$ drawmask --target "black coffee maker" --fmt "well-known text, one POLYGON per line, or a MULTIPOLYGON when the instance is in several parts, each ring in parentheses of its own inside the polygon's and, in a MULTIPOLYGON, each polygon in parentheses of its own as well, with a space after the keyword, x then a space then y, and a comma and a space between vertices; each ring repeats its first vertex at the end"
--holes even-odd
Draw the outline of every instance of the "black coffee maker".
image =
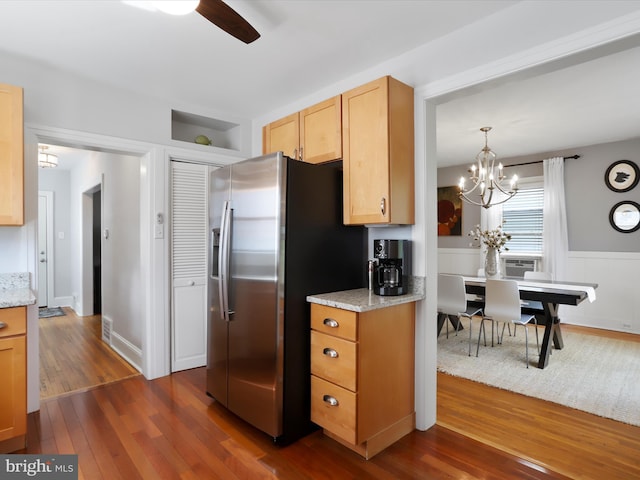
POLYGON ((373 290, 375 294, 385 296, 402 295, 408 293, 408 284, 407 280, 410 273, 411 264, 410 251, 410 242, 407 240, 374 240, 373 247, 373 254, 378 263, 374 266, 373 285, 373 290))

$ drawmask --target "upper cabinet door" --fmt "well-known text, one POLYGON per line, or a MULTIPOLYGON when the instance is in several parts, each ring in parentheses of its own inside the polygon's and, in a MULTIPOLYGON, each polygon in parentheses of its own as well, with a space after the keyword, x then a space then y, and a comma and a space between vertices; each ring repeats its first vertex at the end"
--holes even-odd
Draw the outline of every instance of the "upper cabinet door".
POLYGON ((266 125, 263 129, 263 154, 283 151, 286 156, 309 163, 322 163, 340 159, 342 155, 341 106, 341 96, 339 95, 330 99, 266 125))
POLYGON ((0 83, 0 225, 15 226, 24 225, 24 168, 23 143, 23 92, 22 88, 0 83))
POLYGON ((344 165, 344 224, 414 224, 414 139, 413 88, 387 76, 342 94, 343 161, 344 165))
POLYGON ((336 160, 342 158, 341 95, 332 98, 300 111, 300 159, 308 163, 321 163, 336 160))
POLYGON ((299 140, 299 132, 300 128, 299 115, 297 112, 293 114, 271 123, 263 128, 263 154, 274 153, 282 150, 286 156, 296 159, 300 159, 299 140))

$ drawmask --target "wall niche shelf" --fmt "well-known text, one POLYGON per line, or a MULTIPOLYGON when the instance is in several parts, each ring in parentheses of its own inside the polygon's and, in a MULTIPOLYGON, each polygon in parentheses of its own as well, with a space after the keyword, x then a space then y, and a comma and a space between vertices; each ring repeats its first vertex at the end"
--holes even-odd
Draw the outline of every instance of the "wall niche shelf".
POLYGON ((209 138, 212 142, 211 146, 236 152, 242 152, 242 126, 238 123, 212 118, 175 110, 171 110, 171 138, 178 141, 187 142, 196 146, 195 139, 200 135, 204 135, 209 138))

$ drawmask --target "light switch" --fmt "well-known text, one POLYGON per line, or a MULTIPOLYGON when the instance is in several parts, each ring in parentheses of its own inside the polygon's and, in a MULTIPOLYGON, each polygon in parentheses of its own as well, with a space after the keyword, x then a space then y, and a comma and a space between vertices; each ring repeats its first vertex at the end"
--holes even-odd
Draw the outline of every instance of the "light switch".
POLYGON ((164 235, 164 226, 161 224, 157 224, 155 225, 154 234, 154 238, 158 239, 162 239, 164 235))
POLYGON ((65 236, 64 232, 60 231, 62 232, 58 232, 58 239, 62 239, 61 240, 65 238, 65 236))

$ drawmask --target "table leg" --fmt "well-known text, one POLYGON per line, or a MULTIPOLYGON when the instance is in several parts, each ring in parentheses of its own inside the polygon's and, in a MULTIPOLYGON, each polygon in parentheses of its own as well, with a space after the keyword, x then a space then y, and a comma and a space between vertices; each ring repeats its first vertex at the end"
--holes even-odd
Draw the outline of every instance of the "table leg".
POLYGON ((551 345, 552 340, 556 349, 563 349, 563 342, 561 330, 557 313, 558 305, 551 303, 544 303, 545 321, 545 328, 538 365, 538 368, 544 369, 548 364, 552 346, 551 345))
POLYGON ((554 333, 553 338, 554 347, 559 350, 564 348, 564 346, 560 324, 560 320, 557 313, 558 311, 558 304, 552 304, 548 307, 550 308, 551 315, 554 321, 554 325, 555 325, 553 333, 554 333))

